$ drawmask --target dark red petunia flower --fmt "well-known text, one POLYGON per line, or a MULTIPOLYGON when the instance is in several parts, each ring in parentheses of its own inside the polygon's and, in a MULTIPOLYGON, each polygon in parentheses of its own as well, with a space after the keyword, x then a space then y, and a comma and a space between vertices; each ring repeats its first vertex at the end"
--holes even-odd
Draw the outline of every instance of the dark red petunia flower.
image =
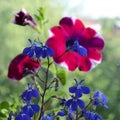
POLYGON ((36 27, 37 25, 36 21, 35 21, 29 13, 27 13, 27 12, 23 7, 23 9, 19 11, 19 12, 15 14, 14 21, 14 23, 22 26, 29 25, 33 27, 36 27))
POLYGON ((54 50, 54 54, 53 58, 56 63, 67 68, 68 70, 73 71, 77 68, 82 71, 88 71, 95 67, 97 64, 101 63, 102 57, 101 53, 99 52, 103 49, 104 45, 104 41, 103 39, 96 31, 89 27, 85 28, 85 27, 82 22, 78 19, 73 19, 69 17, 65 17, 61 19, 59 23, 60 24, 59 26, 55 26, 50 29, 50 33, 51 35, 48 39, 46 43, 48 47, 52 48, 54 50))
POLYGON ((20 54, 14 58, 11 62, 8 69, 8 78, 16 80, 21 80, 25 75, 36 72, 36 71, 40 66, 40 62, 36 61, 31 58, 30 59, 27 55, 21 54, 20 54))

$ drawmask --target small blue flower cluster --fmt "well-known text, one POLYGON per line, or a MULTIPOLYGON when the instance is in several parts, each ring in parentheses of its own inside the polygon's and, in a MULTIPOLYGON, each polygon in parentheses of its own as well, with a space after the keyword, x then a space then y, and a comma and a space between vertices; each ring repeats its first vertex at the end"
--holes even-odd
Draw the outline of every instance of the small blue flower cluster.
MULTIPOLYGON (((92 111, 86 109, 88 108, 86 107, 84 102, 81 98, 83 94, 89 94, 90 92, 90 91, 89 87, 85 86, 82 85, 82 84, 84 80, 81 80, 79 83, 75 78, 76 85, 69 88, 69 92, 72 93, 71 97, 72 98, 65 101, 64 102, 64 107, 65 108, 61 109, 62 110, 58 112, 58 116, 62 117, 63 116, 67 116, 70 120, 74 120, 74 115, 78 114, 78 118, 83 117, 87 120, 102 120, 102 118, 96 113, 92 111)), ((88 104, 91 104, 96 107, 97 107, 100 103, 103 107, 108 108, 107 103, 108 103, 108 99, 107 98, 102 92, 98 91, 96 91, 93 96, 94 97, 90 98, 90 103, 88 104)))
POLYGON ((28 89, 24 91, 22 95, 21 96, 22 100, 26 103, 25 104, 21 109, 21 111, 16 115, 12 113, 14 112, 11 112, 8 118, 8 120, 12 120, 12 116, 16 117, 15 118, 15 120, 31 120, 31 119, 34 115, 35 113, 39 112, 40 108, 38 104, 36 104, 32 103, 32 98, 38 98, 39 97, 39 93, 37 89, 33 88, 32 85, 28 84, 28 89))
MULTIPOLYGON (((108 103, 108 99, 107 98, 102 92, 98 91, 95 92, 91 98, 90 96, 90 101, 87 106, 86 104, 85 106, 85 102, 82 100, 82 96, 85 94, 90 94, 90 88, 86 86, 82 85, 82 84, 84 80, 81 80, 79 83, 78 80, 74 79, 76 84, 73 86, 69 88, 69 93, 71 94, 71 98, 69 99, 61 99, 61 104, 62 108, 58 113, 57 111, 57 115, 53 114, 50 114, 44 115, 44 111, 42 111, 42 115, 41 119, 44 120, 55 120, 56 116, 59 117, 66 117, 66 119, 73 120, 75 119, 75 116, 77 116, 77 120, 78 119, 84 116, 85 120, 102 120, 101 116, 93 111, 88 109, 90 104, 91 105, 94 107, 97 107, 98 105, 102 105, 103 107, 108 108, 107 103, 108 103)), ((34 115, 41 110, 38 104, 36 104, 32 103, 32 98, 37 98, 39 97, 39 93, 38 90, 33 88, 32 85, 28 84, 28 89, 23 92, 21 96, 22 100, 26 103, 25 104, 21 109, 21 110, 17 115, 12 112, 10 112, 10 114, 8 118, 8 120, 12 120, 12 116, 16 117, 15 118, 15 120, 31 120, 34 115)))
POLYGON ((30 47, 26 47, 23 51, 23 54, 25 54, 29 56, 30 57, 36 56, 34 57, 39 58, 41 58, 39 57, 46 58, 48 56, 52 57, 54 53, 54 51, 52 49, 45 45, 42 44, 44 43, 34 41, 33 43, 31 39, 28 39, 29 43, 30 41, 31 46, 30 47))

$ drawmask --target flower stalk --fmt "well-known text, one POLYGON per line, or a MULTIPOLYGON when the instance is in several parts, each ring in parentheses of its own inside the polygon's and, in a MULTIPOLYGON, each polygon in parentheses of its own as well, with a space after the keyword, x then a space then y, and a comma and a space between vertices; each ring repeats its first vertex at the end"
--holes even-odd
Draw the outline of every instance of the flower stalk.
POLYGON ((47 63, 48 66, 47 67, 45 79, 44 86, 45 86, 44 89, 42 96, 41 107, 40 116, 39 114, 39 119, 37 120, 41 120, 43 111, 44 111, 44 106, 45 100, 44 102, 45 98, 45 95, 48 88, 47 86, 48 80, 49 69, 51 64, 50 65, 50 60, 48 56, 47 59, 48 65, 47 63))

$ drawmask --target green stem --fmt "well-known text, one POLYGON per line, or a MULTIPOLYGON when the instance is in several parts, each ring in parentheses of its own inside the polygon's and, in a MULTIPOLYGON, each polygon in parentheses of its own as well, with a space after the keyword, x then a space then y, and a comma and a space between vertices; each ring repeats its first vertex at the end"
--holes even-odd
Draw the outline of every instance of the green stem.
POLYGON ((78 116, 78 109, 76 112, 76 119, 74 120, 78 120, 79 119, 78 116))
MULTIPOLYGON (((88 104, 86 105, 84 109, 88 108, 92 102, 93 101, 91 97, 90 100, 88 104)), ((82 111, 78 114, 81 114, 77 117, 79 118, 75 120, 79 120, 83 115, 83 111, 82 111)))
POLYGON ((47 57, 48 63, 46 74, 46 77, 44 85, 45 85, 43 93, 41 97, 42 97, 41 107, 40 116, 39 114, 39 119, 37 120, 41 120, 42 116, 42 113, 44 109, 44 105, 45 101, 44 102, 46 92, 48 87, 47 88, 48 76, 49 72, 49 68, 51 64, 50 65, 49 57, 47 57))
POLYGON ((38 27, 40 26, 37 26, 33 28, 39 33, 42 34, 42 30, 38 27))

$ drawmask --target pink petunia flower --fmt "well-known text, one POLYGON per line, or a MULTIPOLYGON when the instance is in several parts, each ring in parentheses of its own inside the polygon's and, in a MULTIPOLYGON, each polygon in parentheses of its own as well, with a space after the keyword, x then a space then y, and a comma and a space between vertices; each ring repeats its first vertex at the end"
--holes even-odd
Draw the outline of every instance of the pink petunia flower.
POLYGON ((26 75, 35 73, 36 71, 40 66, 40 62, 38 61, 32 60, 34 59, 27 57, 29 56, 22 54, 20 54, 14 58, 11 62, 8 69, 8 78, 13 79, 18 81, 19 80, 20 80, 26 75))
POLYGON ((56 63, 67 68, 68 70, 73 71, 77 68, 82 71, 88 71, 95 67, 97 64, 101 63, 102 58, 101 51, 103 49, 104 45, 104 41, 103 39, 96 31, 89 27, 85 28, 85 27, 82 22, 78 19, 73 19, 69 17, 65 17, 61 19, 59 23, 59 26, 55 26, 50 29, 50 35, 51 35, 48 39, 46 43, 48 47, 52 48, 54 50, 54 54, 53 58, 56 63))

